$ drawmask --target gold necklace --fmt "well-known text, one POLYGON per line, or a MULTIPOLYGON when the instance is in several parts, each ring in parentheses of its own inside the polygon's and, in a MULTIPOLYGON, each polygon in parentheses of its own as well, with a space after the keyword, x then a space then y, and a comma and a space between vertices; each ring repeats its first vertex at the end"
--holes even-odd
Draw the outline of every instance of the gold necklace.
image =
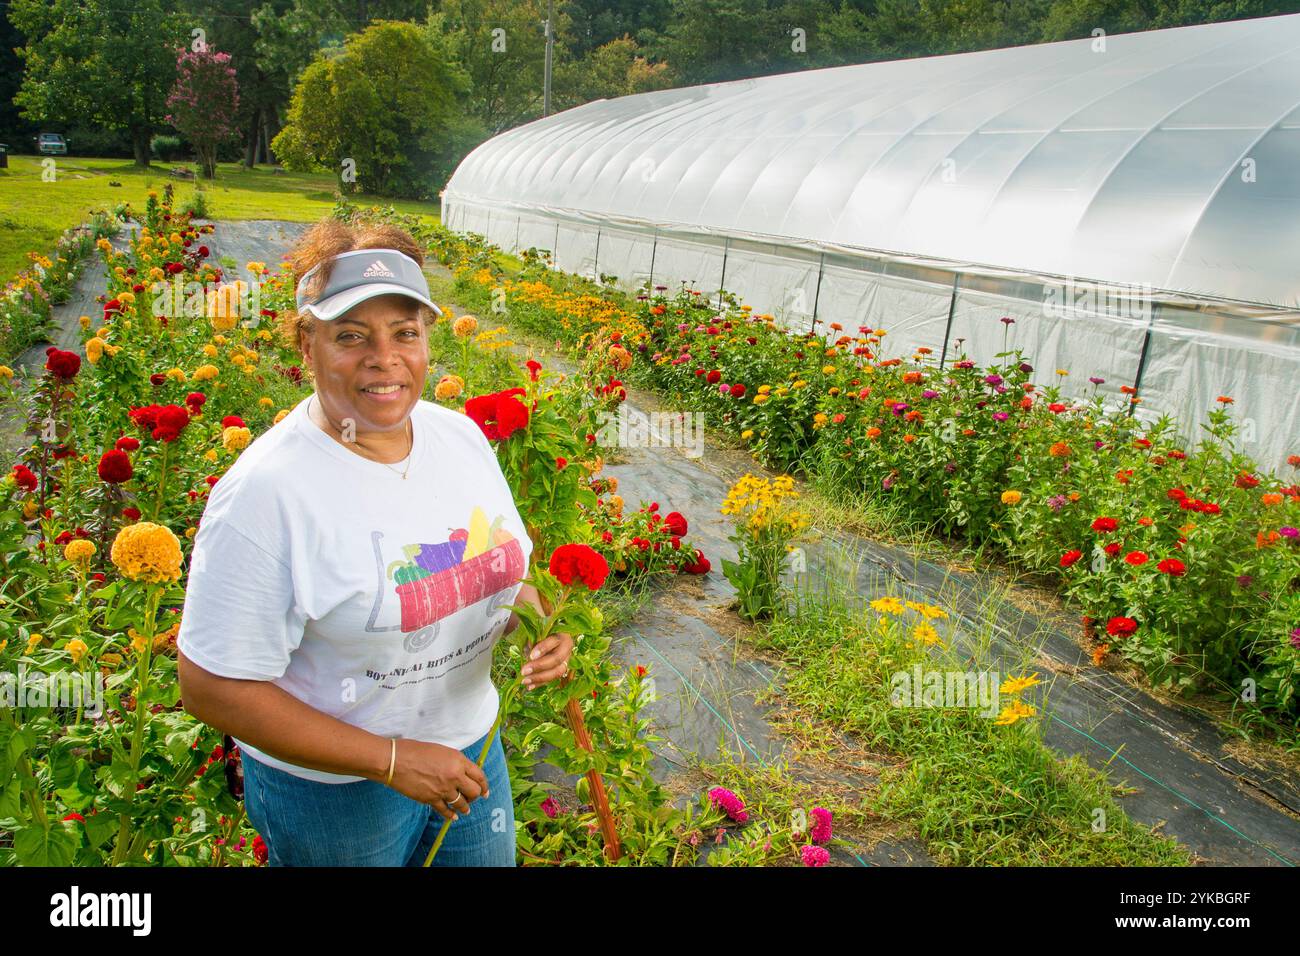
MULTIPOLYGON (((407 419, 408 447, 407 462, 405 468, 400 472, 389 463, 383 462, 378 462, 391 470, 395 473, 399 473, 402 479, 406 479, 412 462, 413 442, 413 427, 409 414, 407 419)), ((328 423, 328 418, 325 417, 322 409, 321 411, 322 418, 328 423)), ((316 406, 319 410, 320 405, 319 400, 316 398, 316 406)), ((354 443, 344 442, 339 442, 345 446, 354 443)), ((314 394, 311 398, 315 399, 314 394)))

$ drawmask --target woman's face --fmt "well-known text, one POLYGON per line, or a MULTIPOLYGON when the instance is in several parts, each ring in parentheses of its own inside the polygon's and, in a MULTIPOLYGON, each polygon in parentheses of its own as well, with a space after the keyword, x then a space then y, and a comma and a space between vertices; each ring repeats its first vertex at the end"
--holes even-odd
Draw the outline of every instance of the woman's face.
POLYGON ((316 320, 310 333, 302 334, 303 358, 314 374, 316 391, 323 410, 332 422, 339 423, 352 419, 358 432, 406 431, 405 421, 422 394, 429 362, 427 334, 415 301, 400 295, 383 295, 366 300, 332 321, 316 320))

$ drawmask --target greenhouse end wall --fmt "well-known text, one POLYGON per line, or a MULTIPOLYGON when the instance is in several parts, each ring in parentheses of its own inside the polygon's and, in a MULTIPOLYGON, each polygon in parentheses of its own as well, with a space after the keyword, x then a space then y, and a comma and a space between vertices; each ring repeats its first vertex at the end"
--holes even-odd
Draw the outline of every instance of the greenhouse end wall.
POLYGON ((1300 417, 1300 333, 1294 312, 1261 318, 1257 310, 1241 315, 1239 305, 1154 296, 1121 286, 1103 287, 1066 278, 995 274, 857 253, 698 233, 623 222, 607 222, 477 204, 447 196, 443 208, 443 224, 459 231, 479 234, 506 251, 544 250, 553 254, 555 268, 594 279, 605 278, 629 293, 650 284, 694 289, 716 297, 721 288, 794 330, 827 332, 832 321, 851 331, 861 325, 887 329, 892 354, 904 355, 923 345, 947 363, 962 354, 985 365, 1004 348, 1021 349, 1038 371, 1038 381, 1057 381, 1066 395, 1082 399, 1097 390, 1116 405, 1129 402, 1121 387, 1139 385, 1142 401, 1135 413, 1147 421, 1168 413, 1186 440, 1197 441, 1205 417, 1220 395, 1233 397, 1240 426, 1237 446, 1264 467, 1281 472, 1288 456, 1300 450, 1296 424, 1300 417), (1106 380, 1094 387, 1092 376, 1106 380))

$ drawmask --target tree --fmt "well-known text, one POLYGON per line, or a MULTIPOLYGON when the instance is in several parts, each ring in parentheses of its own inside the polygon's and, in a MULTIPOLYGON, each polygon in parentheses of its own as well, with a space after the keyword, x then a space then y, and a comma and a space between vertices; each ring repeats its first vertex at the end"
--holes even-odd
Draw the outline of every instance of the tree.
POLYGON ((610 98, 669 88, 674 85, 675 76, 666 63, 649 63, 633 39, 625 36, 604 44, 582 60, 561 63, 556 70, 556 108, 561 110, 602 98, 610 98))
POLYGON ((164 100, 175 78, 175 50, 190 38, 180 17, 164 8, 163 0, 134 0, 129 6, 104 0, 12 0, 9 19, 27 40, 18 51, 26 72, 14 102, 22 108, 24 118, 47 123, 87 123, 130 133, 136 165, 148 167, 151 134, 163 122, 164 100))
POLYGON ((321 55, 306 68, 293 94, 286 125, 271 146, 289 169, 335 169, 345 185, 384 195, 424 199, 436 195, 465 149, 481 137, 481 127, 466 117, 463 102, 469 82, 450 55, 427 30, 410 23, 381 22, 347 38, 341 53, 321 55))
POLYGON ((238 90, 234 69, 230 65, 230 55, 205 48, 200 51, 182 50, 176 63, 177 79, 166 105, 172 111, 165 119, 189 140, 197 152, 202 175, 206 180, 215 178, 217 146, 238 134, 235 119, 238 108, 238 90))

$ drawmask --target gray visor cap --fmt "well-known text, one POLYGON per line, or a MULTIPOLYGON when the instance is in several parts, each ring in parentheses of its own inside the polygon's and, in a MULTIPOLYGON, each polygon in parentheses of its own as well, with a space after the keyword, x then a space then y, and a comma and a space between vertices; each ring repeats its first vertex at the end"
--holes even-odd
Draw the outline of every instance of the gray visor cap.
POLYGON ((323 321, 333 320, 361 302, 379 295, 398 294, 415 300, 432 309, 437 317, 442 317, 442 310, 431 301, 427 281, 419 264, 397 249, 373 248, 349 251, 336 256, 329 279, 319 296, 309 302, 305 296, 305 288, 319 269, 320 264, 307 272, 298 283, 296 294, 297 309, 301 313, 308 313, 323 321))

